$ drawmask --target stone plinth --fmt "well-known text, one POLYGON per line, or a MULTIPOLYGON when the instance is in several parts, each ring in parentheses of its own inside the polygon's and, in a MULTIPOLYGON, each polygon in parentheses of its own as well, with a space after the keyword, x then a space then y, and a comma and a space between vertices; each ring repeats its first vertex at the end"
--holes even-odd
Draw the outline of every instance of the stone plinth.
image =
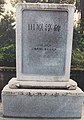
POLYGON ((32 89, 30 88, 35 89, 61 89, 74 90, 77 88, 77 83, 74 81, 70 79, 69 78, 69 82, 45 82, 31 81, 21 81, 23 80, 20 81, 16 78, 12 78, 9 82, 9 88, 14 89, 19 88, 21 88, 24 89, 22 88, 27 89, 32 89))
POLYGON ((8 85, 3 89, 2 93, 3 111, 3 115, 9 117, 20 117, 37 118, 79 118, 81 117, 82 109, 82 104, 84 100, 84 94, 77 86, 77 89, 75 90, 58 90, 52 89, 54 90, 48 89, 10 89, 8 85))
MULTIPOLYGON (((25 118, 21 118, 19 117, 20 118, 16 118, 14 117, 15 118, 9 117, 11 118, 7 117, 4 117, 3 114, 3 110, 2 112, 3 108, 2 103, 0 103, 0 120, 42 120, 44 119, 38 118, 34 118, 36 119, 32 118, 27 119, 25 118)), ((73 120, 84 120, 84 104, 82 107, 82 117, 78 119, 79 118, 77 118, 73 120)), ((64 119, 58 118, 60 119, 56 118, 58 119, 51 119, 47 118, 49 119, 46 118, 43 120, 65 120, 65 118, 64 119)), ((66 120, 72 120, 74 119, 73 118, 68 119, 68 117, 66 120)))

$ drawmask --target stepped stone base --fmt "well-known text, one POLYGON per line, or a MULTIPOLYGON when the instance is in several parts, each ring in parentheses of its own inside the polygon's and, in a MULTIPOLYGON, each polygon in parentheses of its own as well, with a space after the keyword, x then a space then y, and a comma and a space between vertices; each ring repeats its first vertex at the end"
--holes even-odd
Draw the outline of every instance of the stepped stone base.
POLYGON ((41 82, 35 81, 26 81, 28 80, 24 81, 25 80, 21 81, 23 80, 17 80, 17 78, 12 78, 9 82, 9 88, 14 89, 20 88, 24 89, 22 88, 27 89, 33 88, 34 90, 34 88, 37 89, 37 88, 40 89, 61 89, 74 90, 77 88, 77 83, 74 81, 70 79, 69 80, 68 82, 43 82, 39 81, 41 82))
POLYGON ((7 117, 20 117, 37 118, 79 118, 81 117, 82 109, 82 104, 84 100, 84 93, 78 88, 78 86, 76 90, 58 90, 52 89, 54 90, 48 89, 10 89, 8 84, 7 86, 5 86, 2 92, 2 97, 3 111, 3 115, 7 117))

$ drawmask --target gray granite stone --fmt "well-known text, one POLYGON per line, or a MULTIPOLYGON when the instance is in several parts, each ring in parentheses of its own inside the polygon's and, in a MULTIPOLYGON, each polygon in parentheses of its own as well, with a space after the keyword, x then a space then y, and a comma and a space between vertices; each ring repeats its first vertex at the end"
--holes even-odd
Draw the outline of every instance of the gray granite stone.
POLYGON ((26 4, 18 4, 16 8, 17 12, 17 33, 16 51, 17 53, 17 78, 18 80, 22 80, 41 81, 69 81, 70 73, 70 69, 71 53, 72 45, 73 25, 74 5, 69 5, 71 4, 66 5, 62 4, 49 4, 33 3, 30 3, 26 4))
POLYGON ((45 89, 47 90, 39 89, 10 89, 8 85, 3 89, 2 94, 2 101, 4 105, 3 108, 3 114, 4 116, 15 117, 28 117, 34 118, 32 117, 39 118, 79 118, 81 117, 82 109, 82 104, 84 100, 84 95, 82 91, 78 88, 75 90, 57 90, 45 89))
MULTIPOLYGON (((33 118, 28 118, 26 119, 27 118, 23 118, 17 117, 19 118, 12 117, 8 118, 10 117, 4 117, 3 114, 3 107, 1 102, 0 105, 0 120, 42 120, 44 119, 39 118, 35 118, 31 119, 33 118)), ((84 120, 84 104, 82 107, 82 117, 78 119, 77 117, 77 119, 69 118, 70 119, 67 118, 66 120, 84 120)), ((64 120, 66 119, 59 119, 61 118, 57 119, 51 119, 47 118, 49 119, 45 118, 44 120, 64 120)))

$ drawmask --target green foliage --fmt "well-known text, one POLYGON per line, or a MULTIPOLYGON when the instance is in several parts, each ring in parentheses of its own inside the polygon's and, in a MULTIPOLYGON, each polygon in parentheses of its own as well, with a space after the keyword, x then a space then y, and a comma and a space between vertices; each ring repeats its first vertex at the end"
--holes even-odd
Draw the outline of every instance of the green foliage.
POLYGON ((15 32, 14 25, 15 27, 14 23, 15 21, 12 14, 11 15, 7 14, 2 16, 4 17, 1 19, 0 26, 0 66, 4 66, 2 65, 7 66, 14 66, 15 64, 15 32))
POLYGON ((80 25, 82 23, 79 23, 77 27, 78 28, 74 27, 73 43, 73 47, 72 58, 72 66, 75 67, 80 67, 84 68, 84 34, 82 33, 80 25))
POLYGON ((77 47, 74 51, 73 49, 72 56, 72 67, 76 67, 77 69, 77 67, 80 68, 84 68, 84 51, 82 51, 78 48, 77 47))
POLYGON ((10 44, 12 45, 5 45, 5 46, 0 48, 0 66, 15 66, 15 48, 14 44, 10 44))
POLYGON ((7 42, 9 44, 14 43, 15 45, 15 29, 14 28, 15 24, 13 24, 15 21, 12 14, 10 15, 11 14, 7 14, 2 16, 4 17, 1 19, 0 26, 0 46, 4 46, 7 42))
POLYGON ((77 27, 74 27, 73 41, 73 50, 77 48, 78 48, 82 51, 84 51, 84 34, 83 34, 80 26, 81 22, 80 24, 79 22, 77 27))

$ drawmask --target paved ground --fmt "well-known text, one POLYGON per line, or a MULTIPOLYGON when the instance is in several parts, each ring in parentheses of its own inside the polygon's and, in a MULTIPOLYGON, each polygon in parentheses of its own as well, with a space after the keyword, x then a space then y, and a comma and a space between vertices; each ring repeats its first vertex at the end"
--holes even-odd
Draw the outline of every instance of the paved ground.
POLYGON ((82 114, 82 118, 80 119, 36 119, 32 118, 34 119, 26 118, 7 118, 3 117, 2 111, 3 107, 2 109, 2 103, 0 101, 0 120, 84 120, 84 104, 83 107, 82 114))

